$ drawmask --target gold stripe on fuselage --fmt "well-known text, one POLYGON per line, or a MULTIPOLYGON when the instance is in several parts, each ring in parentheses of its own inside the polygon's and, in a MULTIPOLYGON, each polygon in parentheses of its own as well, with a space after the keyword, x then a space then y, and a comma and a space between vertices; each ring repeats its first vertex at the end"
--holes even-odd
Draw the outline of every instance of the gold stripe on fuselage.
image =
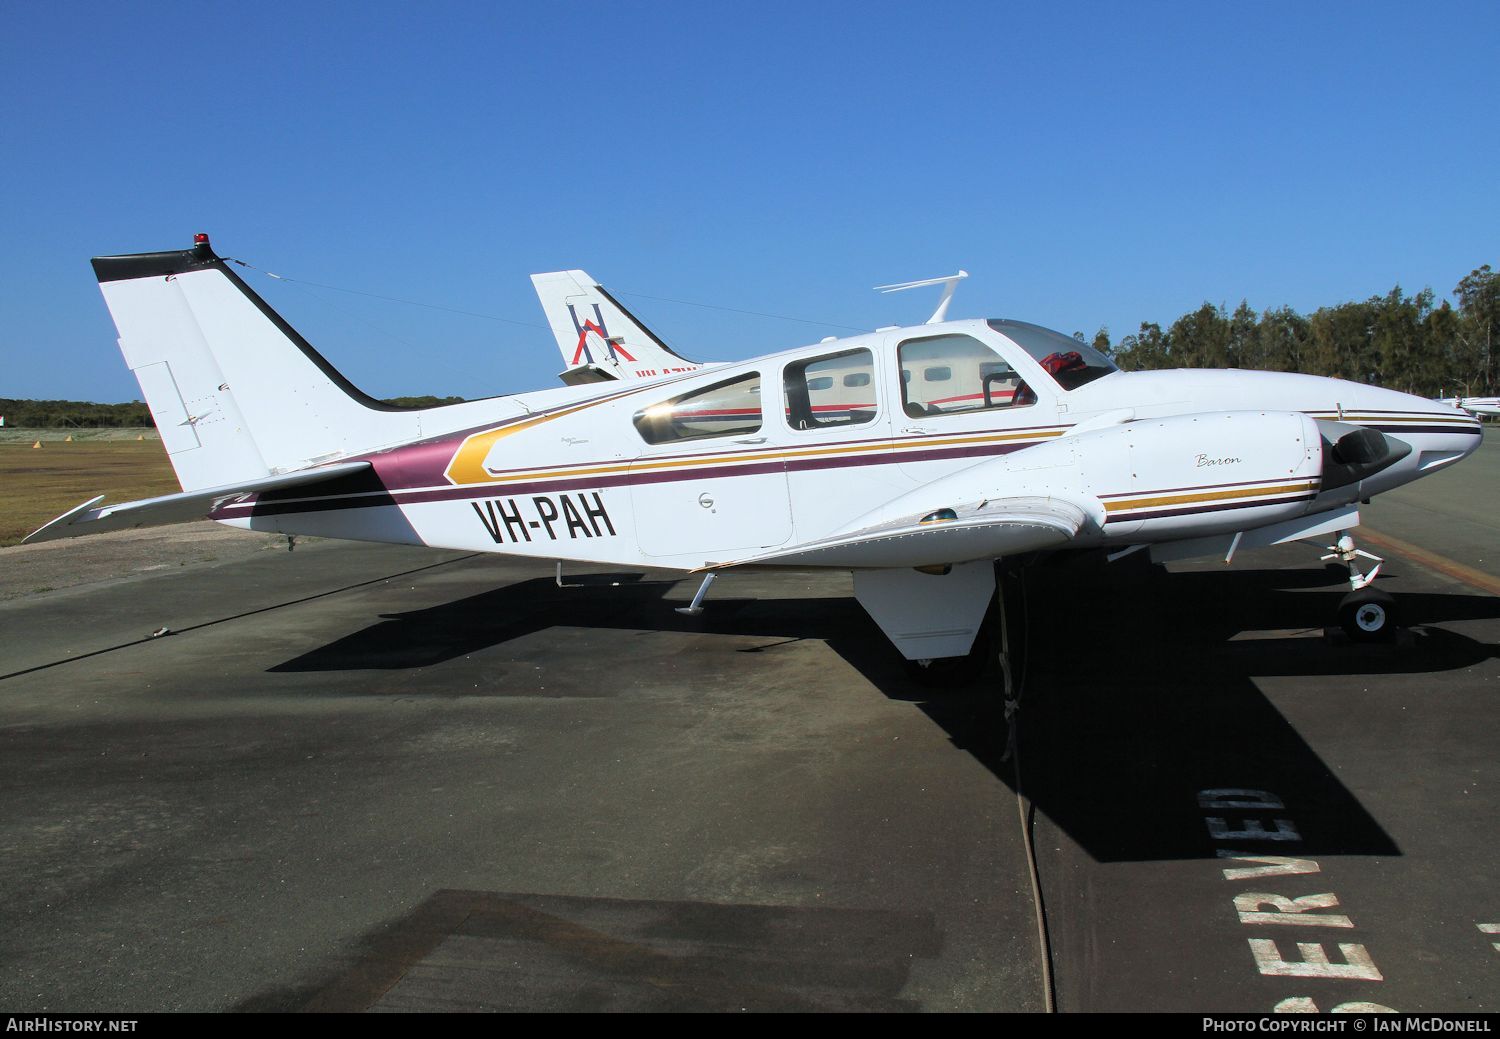
MULTIPOLYGON (((1062 435, 1066 429, 1048 429, 1009 433, 935 438, 926 437, 885 440, 825 447, 811 447, 711 455, 653 461, 643 460, 599 465, 565 466, 548 469, 493 473, 480 467, 484 474, 483 479, 459 479, 454 474, 460 471, 458 455, 470 450, 470 444, 481 445, 485 453, 503 436, 539 424, 544 418, 470 437, 460 449, 447 473, 449 479, 457 484, 490 483, 500 484, 525 481, 609 475, 646 471, 708 469, 719 466, 835 456, 855 456, 881 451, 898 452, 904 448, 937 448, 955 446, 974 446, 1018 442, 1042 442, 1062 435)), ((467 460, 461 471, 472 471, 467 460)))
POLYGON ((1192 504, 1202 502, 1223 501, 1238 498, 1254 498, 1308 491, 1316 485, 1315 480, 1304 480, 1279 485, 1210 491, 1201 491, 1104 502, 1106 512, 1119 512, 1137 509, 1192 504))

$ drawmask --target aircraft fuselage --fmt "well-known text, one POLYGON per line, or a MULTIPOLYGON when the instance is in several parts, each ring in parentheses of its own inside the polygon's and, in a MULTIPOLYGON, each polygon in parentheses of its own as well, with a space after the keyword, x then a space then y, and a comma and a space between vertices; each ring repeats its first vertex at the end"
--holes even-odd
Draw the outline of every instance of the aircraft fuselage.
POLYGON ((1334 512, 1456 462, 1478 446, 1479 423, 1447 406, 1395 391, 1302 374, 1223 370, 1096 373, 1071 389, 1036 356, 995 327, 1030 328, 1004 322, 960 321, 877 332, 659 379, 568 388, 505 398, 512 415, 500 421, 361 456, 374 464, 374 480, 314 496, 287 491, 220 508, 215 517, 251 529, 408 543, 609 565, 691 569, 751 560, 784 545, 819 541, 902 509, 941 508, 960 493, 1089 496, 1104 506, 1069 547, 1175 541, 1334 512), (1296 415, 1380 431, 1411 451, 1379 472, 1337 487, 1323 487, 1316 447, 1273 417, 1296 415))

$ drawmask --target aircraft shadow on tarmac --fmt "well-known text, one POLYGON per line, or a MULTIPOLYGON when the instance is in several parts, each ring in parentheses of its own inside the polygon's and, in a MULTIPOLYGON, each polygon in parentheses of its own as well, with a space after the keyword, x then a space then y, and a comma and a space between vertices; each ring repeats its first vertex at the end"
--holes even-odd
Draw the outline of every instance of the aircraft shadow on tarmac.
POLYGON ((930 913, 814 906, 753 905, 440 890, 400 919, 362 937, 351 968, 329 980, 259 993, 235 1009, 358 1013, 367 1010, 452 1010, 720 1012, 761 1011, 916 1011, 922 1006, 900 995, 912 971, 941 954, 945 936, 930 913))
MULTIPOLYGON (((1213 788, 1269 789, 1284 797, 1302 835, 1298 855, 1400 855, 1395 843, 1255 683, 1263 677, 1290 681, 1319 729, 1357 727, 1362 694, 1320 682, 1369 676, 1380 683, 1363 695, 1406 696, 1417 709, 1435 683, 1422 677, 1468 667, 1498 655, 1495 647, 1433 624, 1500 617, 1500 599, 1482 595, 1401 593, 1400 606, 1417 627, 1392 647, 1342 644, 1321 636, 1347 586, 1342 569, 1221 569, 1168 574, 1160 567, 1091 565, 1088 560, 1042 564, 1007 586, 1016 675, 1022 675, 1023 705, 1017 730, 1027 798, 1097 861, 1147 861, 1215 857, 1195 792, 1213 788)), ((768 638, 770 643, 725 651, 724 667, 745 671, 745 654, 775 652, 778 645, 807 639, 823 641, 887 697, 913 703, 1005 784, 1014 787, 996 665, 970 687, 939 690, 921 686, 852 598, 714 598, 699 618, 672 612, 668 582, 583 591, 536 578, 418 611, 384 616, 380 622, 270 669, 281 673, 428 667, 560 626, 601 637, 611 630, 677 631, 768 638)))

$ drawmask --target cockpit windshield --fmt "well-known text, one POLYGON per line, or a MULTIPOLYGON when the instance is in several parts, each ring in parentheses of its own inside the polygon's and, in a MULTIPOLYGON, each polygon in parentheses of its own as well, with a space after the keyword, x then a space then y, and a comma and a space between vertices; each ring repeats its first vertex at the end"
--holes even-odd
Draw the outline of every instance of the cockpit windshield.
POLYGON ((991 328, 1005 336, 1023 349, 1065 390, 1072 390, 1117 371, 1117 367, 1105 356, 1090 346, 1076 339, 1037 325, 1013 320, 992 319, 987 322, 991 328))

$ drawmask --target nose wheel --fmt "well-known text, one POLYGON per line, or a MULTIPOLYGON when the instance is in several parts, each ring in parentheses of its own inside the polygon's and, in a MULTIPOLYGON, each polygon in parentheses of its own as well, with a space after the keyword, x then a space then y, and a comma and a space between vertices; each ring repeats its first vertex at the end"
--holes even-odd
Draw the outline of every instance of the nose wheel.
POLYGON ((1358 548, 1349 532, 1341 531, 1334 545, 1328 546, 1330 553, 1320 557, 1325 561, 1341 561, 1348 567, 1351 590, 1340 602, 1337 612, 1338 623, 1351 640, 1358 642, 1385 642, 1394 638, 1397 628, 1397 612, 1394 597, 1370 587, 1384 562, 1381 558, 1358 548), (1360 571, 1360 558, 1374 561, 1374 566, 1367 572, 1360 571))
POLYGON ((1386 593, 1369 588, 1350 592, 1340 603, 1337 612, 1339 624, 1350 639, 1356 642, 1386 642, 1394 638, 1397 628, 1397 613, 1394 599, 1386 593))

